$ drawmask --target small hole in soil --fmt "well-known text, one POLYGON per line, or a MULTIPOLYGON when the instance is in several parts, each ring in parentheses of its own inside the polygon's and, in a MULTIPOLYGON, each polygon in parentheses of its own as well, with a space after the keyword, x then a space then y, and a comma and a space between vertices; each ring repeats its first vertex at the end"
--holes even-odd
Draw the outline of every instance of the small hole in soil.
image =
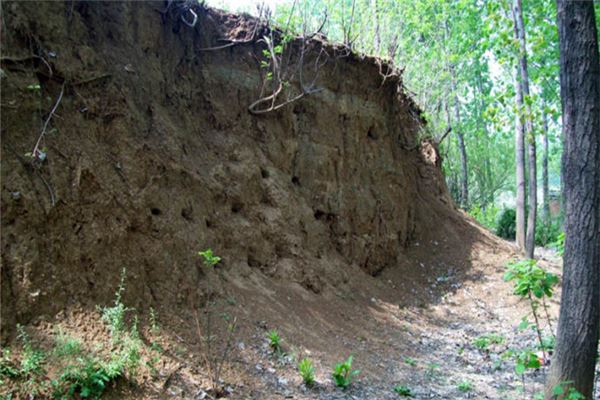
POLYGON ((232 204, 231 209, 232 213, 238 213, 243 208, 243 204, 241 203, 237 203, 237 202, 232 204))
POLYGON ((261 168, 261 177, 264 179, 269 178, 270 174, 268 170, 261 168))
POLYGON ((368 138, 372 140, 377 140, 378 138, 377 134, 374 131, 372 127, 370 128, 369 129, 367 135, 368 138))
POLYGON ((211 226, 212 228, 212 223, 211 221, 207 219, 208 220, 205 220, 206 227, 210 228, 211 226))
POLYGON ((157 216, 162 214, 162 211, 158 208, 151 208, 151 214, 157 216))
POLYGON ((295 185, 300 186, 300 181, 298 177, 297 176, 293 176, 291 180, 291 182, 295 185))
POLYGON ((320 210, 316 210, 314 213, 314 215, 315 219, 319 220, 323 218, 325 214, 324 212, 320 210))

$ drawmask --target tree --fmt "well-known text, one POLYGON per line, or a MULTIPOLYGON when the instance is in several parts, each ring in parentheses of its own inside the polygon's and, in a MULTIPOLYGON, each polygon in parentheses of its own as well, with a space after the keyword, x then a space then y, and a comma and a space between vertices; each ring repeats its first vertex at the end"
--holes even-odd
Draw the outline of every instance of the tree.
POLYGON ((546 383, 545 399, 553 399, 552 390, 558 383, 569 382, 588 399, 592 398, 593 384, 600 325, 600 76, 600 63, 593 3, 588 1, 557 0, 557 10, 560 56, 560 81, 563 116, 564 149, 562 161, 565 208, 565 242, 562 298, 558 326, 557 342, 549 377, 546 383))
MULTIPOLYGON (((515 30, 515 37, 519 43, 519 55, 518 59, 519 67, 519 75, 520 81, 518 81, 516 91, 522 94, 517 96, 517 103, 520 98, 524 104, 525 113, 524 117, 529 160, 528 208, 527 227, 525 242, 525 252, 528 258, 534 258, 536 217, 537 211, 537 185, 536 162, 536 146, 533 125, 533 115, 531 107, 532 100, 530 96, 527 56, 526 37, 525 26, 523 21, 522 0, 514 0, 513 6, 512 10, 515 30)), ((522 114, 521 104, 517 104, 517 113, 522 114)))

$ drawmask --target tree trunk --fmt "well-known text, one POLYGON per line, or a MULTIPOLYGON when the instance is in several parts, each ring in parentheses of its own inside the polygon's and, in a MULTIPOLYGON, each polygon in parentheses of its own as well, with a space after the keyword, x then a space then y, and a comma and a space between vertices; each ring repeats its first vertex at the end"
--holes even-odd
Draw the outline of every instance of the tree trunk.
POLYGON ((530 96, 527 61, 526 36, 523 20, 521 0, 514 0, 513 5, 513 13, 515 36, 518 40, 520 45, 519 68, 521 81, 519 86, 522 93, 522 99, 525 105, 526 114, 524 119, 526 128, 529 160, 529 182, 528 189, 529 194, 527 228, 525 243, 525 251, 528 258, 534 258, 536 217, 537 211, 537 180, 536 157, 536 146, 534 134, 530 96))
POLYGON ((550 224, 549 191, 548 163, 549 152, 548 131, 548 126, 547 115, 544 110, 542 115, 543 121, 543 148, 542 165, 543 199, 542 218, 545 224, 550 224))
POLYGON ((515 119, 516 129, 515 137, 516 167, 516 243, 520 251, 524 252, 525 248, 526 214, 525 203, 526 202, 525 163, 524 138, 524 129, 522 112, 523 100, 522 91, 520 87, 519 76, 519 70, 515 69, 514 83, 516 96, 517 114, 515 119))
POLYGON ((565 214, 565 243, 562 294, 556 346, 549 377, 546 383, 545 399, 553 399, 552 388, 562 382, 571 381, 573 387, 588 399, 592 399, 596 358, 600 326, 600 65, 593 2, 587 1, 557 0, 560 55, 560 80, 563 117, 564 148, 562 162, 562 174, 564 186, 565 214))
POLYGON ((453 128, 457 135, 461 160, 461 208, 468 209, 469 202, 468 181, 468 163, 465 143, 464 138, 460 124, 460 105, 457 93, 457 89, 455 75, 455 70, 453 65, 450 65, 450 71, 452 76, 451 81, 454 105, 454 115, 455 125, 453 128))
POLYGON ((373 11, 374 34, 374 55, 381 56, 380 52, 381 48, 380 30, 377 0, 371 0, 371 7, 373 11))

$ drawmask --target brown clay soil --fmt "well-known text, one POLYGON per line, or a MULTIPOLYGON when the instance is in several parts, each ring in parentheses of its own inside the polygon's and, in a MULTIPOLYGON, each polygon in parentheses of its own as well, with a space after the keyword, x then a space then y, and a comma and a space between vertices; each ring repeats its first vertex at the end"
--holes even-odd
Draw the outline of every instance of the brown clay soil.
MULTIPOLYGON (((531 342, 534 336, 513 329, 529 310, 511 294, 510 285, 502 281, 505 263, 516 255, 511 244, 496 238, 455 207, 446 190, 435 147, 418 139, 423 122, 398 75, 383 78, 381 61, 353 54, 316 36, 307 42, 303 68, 312 81, 316 57, 325 57, 314 82, 319 90, 276 111, 260 115, 249 114, 248 106, 260 97, 264 43, 256 40, 269 31, 251 18, 193 6, 199 18, 193 29, 182 23, 179 2, 166 9, 167 2, 2 2, 1 201, 2 223, 1 344, 18 351, 17 324, 23 325, 36 345, 49 350, 59 331, 81 338, 89 349, 109 336, 96 307, 112 304, 122 269, 126 270, 124 302, 139 318, 143 340, 163 348, 154 373, 144 366, 136 377, 116 382, 106 393, 107 398, 209 398, 208 382, 194 316, 210 296, 220 317, 237 318, 234 346, 221 377, 231 399, 323 398, 394 399, 393 386, 408 385, 416 398, 514 398, 523 389, 510 361, 498 358, 501 350, 531 342), (348 390, 335 389, 330 380, 331 366, 352 354, 360 374, 348 390), (317 385, 304 388, 295 368, 298 359, 309 356, 316 364, 317 385), (477 350, 472 343, 476 337, 493 331, 507 338, 496 352, 477 350), (64 94, 41 142, 45 160, 28 158, 62 89, 64 94), (214 270, 204 267, 196 252, 210 247, 223 259, 214 270), (285 355, 272 355, 265 338, 270 329, 279 330, 285 355), (150 331, 150 309, 157 313, 160 330, 150 331), (456 387, 465 380, 474 387, 465 393, 456 387), (221 49, 205 50, 234 41, 244 42, 221 49)), ((544 371, 527 373, 527 393, 539 389, 544 371)), ((292 41, 291 64, 298 66, 301 40, 292 41)), ((213 328, 223 343, 226 333, 221 323, 213 328)), ((558 269, 556 258, 543 264, 558 269)), ((5 395, 16 387, 9 384, 3 390, 5 395)))

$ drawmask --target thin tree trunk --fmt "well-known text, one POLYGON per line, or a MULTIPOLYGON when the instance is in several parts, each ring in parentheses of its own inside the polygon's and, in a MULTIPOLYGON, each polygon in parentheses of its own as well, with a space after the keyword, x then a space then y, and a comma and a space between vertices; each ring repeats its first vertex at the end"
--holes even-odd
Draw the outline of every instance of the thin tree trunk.
POLYGON ((515 69, 514 83, 516 96, 517 112, 515 120, 515 130, 516 176, 516 243, 520 251, 524 252, 525 248, 526 216, 525 202, 526 202, 525 157, 524 144, 524 129, 522 111, 523 101, 523 97, 518 75, 519 75, 518 69, 515 69))
POLYGON ((377 0, 371 0, 371 5, 373 12, 374 34, 374 54, 380 56, 381 44, 380 33, 379 18, 378 11, 379 13, 378 7, 377 0))
POLYGON ((513 5, 513 15, 515 31, 515 36, 518 40, 520 45, 519 68, 520 68, 520 89, 521 89, 526 111, 525 122, 527 136, 527 141, 529 160, 529 182, 528 189, 529 194, 527 226, 525 245, 526 256, 529 258, 534 258, 536 217, 537 211, 537 189, 536 146, 533 125, 530 96, 527 61, 526 36, 523 20, 521 0, 514 0, 513 5))
POLYGON ((454 119, 456 124, 453 128, 457 135, 461 160, 461 207, 466 210, 469 204, 468 177, 468 163, 465 143, 464 138, 460 124, 461 120, 460 113, 460 105, 458 97, 455 75, 455 70, 453 65, 450 65, 450 71, 452 76, 451 81, 454 105, 454 119))
POLYGON ((556 348, 545 390, 545 399, 553 399, 552 390, 555 385, 567 381, 587 399, 594 398, 593 385, 600 325, 600 61, 593 3, 588 1, 557 0, 560 59, 560 80, 563 115, 564 148, 562 162, 562 174, 564 186, 565 214, 565 242, 562 293, 556 348))
POLYGON ((545 224, 549 224, 550 220, 549 195, 549 188, 548 165, 549 150, 548 133, 548 124, 547 115, 544 110, 542 115, 543 121, 543 145, 542 168, 542 174, 543 196, 542 218, 545 224))

